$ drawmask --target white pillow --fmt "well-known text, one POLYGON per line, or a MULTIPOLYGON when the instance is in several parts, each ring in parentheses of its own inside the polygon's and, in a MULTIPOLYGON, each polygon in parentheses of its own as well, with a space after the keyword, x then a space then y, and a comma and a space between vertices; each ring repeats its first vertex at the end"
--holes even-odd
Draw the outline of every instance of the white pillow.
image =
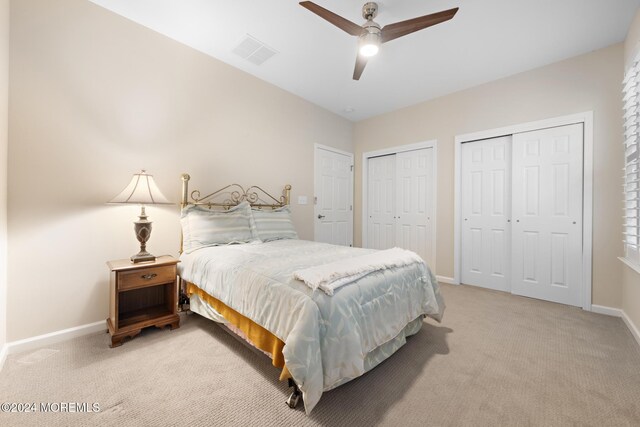
POLYGON ((223 245, 235 243, 249 243, 259 240, 250 205, 246 201, 226 211, 215 211, 202 206, 190 205, 183 209, 181 215, 181 223, 183 235, 183 249, 187 254, 203 247, 223 245))
POLYGON ((291 220, 291 213, 288 206, 272 210, 269 208, 262 210, 254 208, 252 211, 259 239, 265 242, 283 239, 299 239, 291 220))

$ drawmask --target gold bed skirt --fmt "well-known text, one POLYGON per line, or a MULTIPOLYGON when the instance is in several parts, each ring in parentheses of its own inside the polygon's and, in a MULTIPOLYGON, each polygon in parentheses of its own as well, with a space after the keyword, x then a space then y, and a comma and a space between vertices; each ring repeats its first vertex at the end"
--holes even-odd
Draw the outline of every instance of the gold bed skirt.
POLYGON ((271 355, 273 366, 282 369, 280 380, 285 380, 291 377, 285 365, 284 357, 282 351, 285 343, 266 329, 229 307, 192 283, 187 282, 186 291, 187 295, 197 294, 200 298, 214 309, 230 323, 243 332, 246 338, 257 348, 271 355))

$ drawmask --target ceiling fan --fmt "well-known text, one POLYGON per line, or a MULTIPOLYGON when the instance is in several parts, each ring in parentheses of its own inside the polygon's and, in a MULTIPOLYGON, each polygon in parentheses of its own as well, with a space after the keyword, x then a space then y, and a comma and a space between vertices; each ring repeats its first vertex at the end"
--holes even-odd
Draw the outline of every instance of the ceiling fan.
POLYGON ((379 24, 373 21, 378 11, 378 5, 374 2, 365 3, 362 10, 362 14, 366 21, 362 26, 356 24, 310 1, 303 1, 299 4, 324 19, 351 35, 359 37, 359 53, 357 57, 353 76, 353 80, 359 80, 367 62, 367 58, 377 54, 380 45, 389 41, 446 21, 452 19, 457 12, 458 8, 451 9, 391 24, 385 26, 381 28, 379 24))

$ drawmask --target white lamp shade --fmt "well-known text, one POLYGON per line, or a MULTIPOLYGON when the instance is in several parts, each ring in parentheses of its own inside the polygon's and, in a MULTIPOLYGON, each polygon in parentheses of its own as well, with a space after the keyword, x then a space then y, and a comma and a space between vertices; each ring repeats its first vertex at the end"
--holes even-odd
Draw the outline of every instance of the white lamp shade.
POLYGON ((153 176, 146 173, 143 169, 140 173, 134 174, 132 180, 124 190, 108 203, 124 203, 148 205, 151 204, 171 204, 161 192, 153 180, 153 176))

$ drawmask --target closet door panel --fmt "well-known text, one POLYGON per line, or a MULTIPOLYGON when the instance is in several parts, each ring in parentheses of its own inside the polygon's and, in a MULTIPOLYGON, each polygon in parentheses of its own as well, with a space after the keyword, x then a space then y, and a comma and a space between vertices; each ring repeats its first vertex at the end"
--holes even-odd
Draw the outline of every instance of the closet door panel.
POLYGON ((461 182, 462 250, 461 279, 462 283, 505 291, 509 291, 511 235, 510 231, 511 191, 510 152, 511 136, 462 143, 461 160, 461 182))
POLYGON ((368 247, 375 249, 386 249, 394 247, 396 243, 395 214, 396 196, 396 155, 379 156, 368 160, 368 247))
POLYGON ((582 224, 583 210, 582 206, 583 158, 583 128, 581 123, 529 132, 514 135, 513 144, 513 278, 513 293, 581 307, 582 265, 582 224))
POLYGON ((396 211, 397 246, 414 251, 424 259, 429 266, 433 267, 434 255, 432 246, 434 237, 431 225, 431 219, 433 215, 432 207, 434 174, 433 167, 433 148, 428 148, 397 153, 396 172, 396 179, 399 184, 397 188, 396 211))

